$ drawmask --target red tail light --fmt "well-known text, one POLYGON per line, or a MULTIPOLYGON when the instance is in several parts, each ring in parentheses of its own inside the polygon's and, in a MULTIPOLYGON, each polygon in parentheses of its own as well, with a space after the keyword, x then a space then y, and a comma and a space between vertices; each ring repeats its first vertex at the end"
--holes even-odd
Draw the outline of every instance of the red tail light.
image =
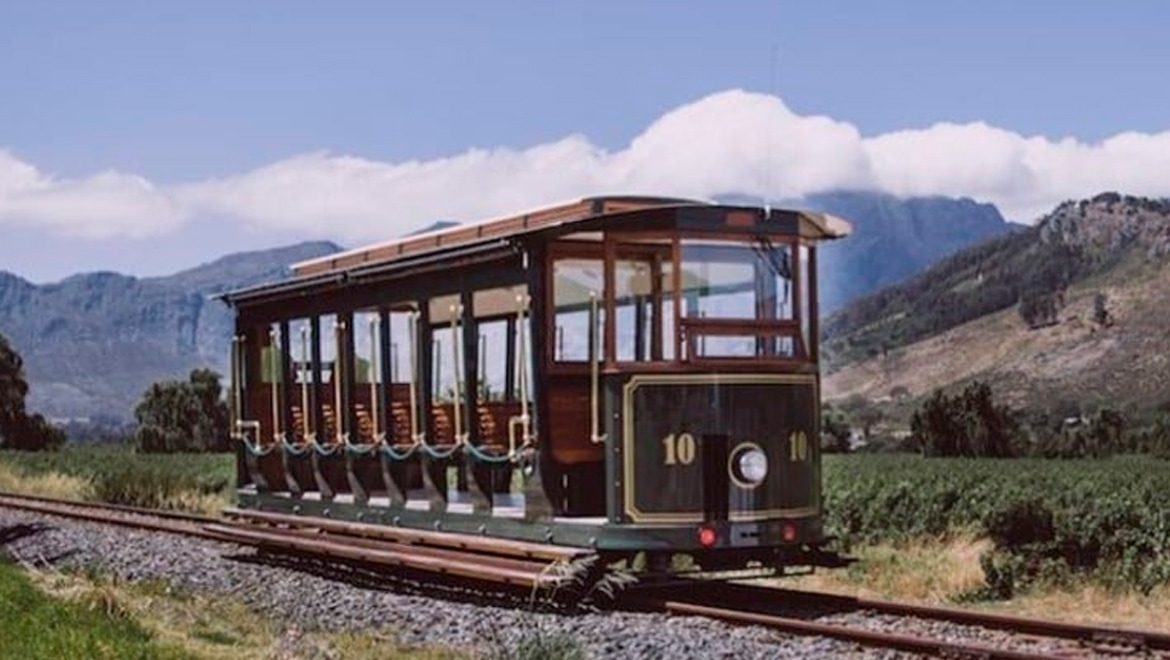
POLYGON ((797 536, 797 528, 792 523, 786 523, 782 529, 782 536, 785 542, 792 542, 796 540, 797 536))
POLYGON ((706 548, 714 546, 717 540, 717 533, 713 528, 707 527, 701 527, 698 533, 698 538, 701 545, 706 548))

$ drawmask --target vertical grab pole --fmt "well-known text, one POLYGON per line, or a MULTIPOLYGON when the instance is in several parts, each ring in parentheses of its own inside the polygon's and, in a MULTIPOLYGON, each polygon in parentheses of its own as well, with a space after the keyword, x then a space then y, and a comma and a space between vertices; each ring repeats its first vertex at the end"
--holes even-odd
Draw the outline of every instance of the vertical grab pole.
POLYGON ((463 413, 461 367, 462 363, 461 355, 462 339, 460 331, 462 311, 462 304, 450 305, 451 319, 452 361, 453 377, 453 390, 454 444, 458 445, 464 442, 466 438, 463 432, 463 413))
POLYGON ((276 328, 271 328, 269 334, 270 341, 269 350, 270 359, 269 364, 269 375, 271 379, 271 413, 274 439, 278 441, 281 437, 279 402, 280 370, 278 359, 280 348, 280 337, 276 328))
POLYGON ((590 306, 589 319, 590 329, 589 348, 590 376, 591 434, 590 439, 594 444, 605 442, 606 434, 600 434, 599 422, 600 392, 599 354, 600 330, 597 294, 591 290, 590 295, 590 306))
POLYGON ((408 321, 410 352, 409 395, 411 435, 412 443, 419 444, 426 441, 419 429, 418 393, 417 388, 419 365, 419 348, 417 334, 418 329, 419 311, 410 311, 408 321))
POLYGON ((369 360, 370 364, 369 370, 372 425, 372 442, 380 442, 379 416, 380 412, 378 390, 378 377, 380 368, 379 353, 379 317, 375 315, 370 320, 369 324, 371 348, 369 360))
POLYGON ((334 385, 334 398, 335 442, 340 444, 348 441, 348 435, 345 431, 344 424, 345 417, 342 410, 342 386, 343 372, 342 368, 344 348, 343 343, 343 336, 345 329, 345 323, 341 321, 335 321, 334 325, 335 345, 335 353, 332 374, 334 385))
POLYGON ((527 376, 528 377, 527 323, 525 321, 528 302, 526 295, 517 295, 517 340, 519 344, 516 357, 517 365, 517 382, 521 407, 521 414, 517 417, 512 417, 509 421, 509 455, 516 456, 517 444, 515 432, 518 425, 521 430, 521 444, 526 445, 531 441, 530 427, 531 421, 529 413, 527 376))
POLYGON ((310 443, 315 441, 315 434, 312 429, 312 416, 309 407, 309 381, 311 374, 308 339, 309 329, 307 324, 300 328, 301 342, 301 397, 303 428, 303 442, 310 443))
POLYGON ((230 377, 231 396, 230 415, 230 428, 229 433, 232 438, 239 438, 239 412, 240 408, 239 385, 239 335, 233 335, 231 339, 231 354, 230 377))

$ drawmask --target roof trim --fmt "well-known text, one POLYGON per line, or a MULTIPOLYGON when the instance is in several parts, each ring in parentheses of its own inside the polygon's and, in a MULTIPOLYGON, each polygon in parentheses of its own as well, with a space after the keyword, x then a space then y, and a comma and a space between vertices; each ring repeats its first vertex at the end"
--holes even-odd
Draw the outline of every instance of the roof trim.
POLYGON ((828 213, 808 211, 797 211, 800 215, 809 221, 822 234, 814 238, 831 240, 849 236, 853 229, 851 223, 837 216, 828 213))
POLYGON ((492 239, 502 239, 546 228, 600 216, 657 207, 688 205, 703 206, 709 203, 701 201, 666 197, 616 196, 592 197, 505 217, 469 224, 465 224, 383 242, 293 264, 292 269, 297 276, 314 275, 333 271, 350 270, 356 267, 395 261, 401 258, 492 239))

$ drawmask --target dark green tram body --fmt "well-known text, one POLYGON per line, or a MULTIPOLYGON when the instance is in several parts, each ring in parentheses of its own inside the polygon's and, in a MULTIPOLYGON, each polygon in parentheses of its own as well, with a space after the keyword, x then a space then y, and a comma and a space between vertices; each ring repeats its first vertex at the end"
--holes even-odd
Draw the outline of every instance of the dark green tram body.
POLYGON ((610 197, 383 245, 299 265, 295 279, 225 295, 237 311, 237 349, 233 353, 232 409, 239 450, 240 507, 414 528, 588 547, 613 556, 692 554, 705 569, 837 563, 823 548, 817 350, 815 243, 847 234, 847 224, 825 215, 659 199, 610 197))

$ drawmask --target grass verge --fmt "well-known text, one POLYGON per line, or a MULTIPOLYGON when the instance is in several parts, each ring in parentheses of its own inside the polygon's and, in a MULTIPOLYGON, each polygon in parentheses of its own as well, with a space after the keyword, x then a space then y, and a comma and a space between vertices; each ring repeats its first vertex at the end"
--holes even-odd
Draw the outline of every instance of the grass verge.
MULTIPOLYGON (((275 658, 353 658, 360 660, 391 657, 409 660, 457 660, 465 656, 444 649, 408 647, 382 631, 364 631, 360 633, 332 633, 302 630, 293 625, 261 617, 229 597, 215 598, 177 591, 165 582, 124 583, 96 571, 72 572, 33 571, 26 574, 25 582, 43 599, 127 626, 149 644, 142 650, 97 657, 184 658, 257 660, 275 658)), ((11 657, 56 659, 60 656, 33 654, 11 657)), ((86 653, 76 653, 64 657, 92 657, 86 653)), ((0 649, 0 658, 8 657, 0 649)))
POLYGON ((30 474, 0 460, 0 491, 3 491, 48 497, 68 499, 89 499, 93 497, 93 488, 91 482, 86 478, 53 472, 30 474))
POLYGON ((139 454, 124 446, 68 446, 57 452, 34 452, 0 451, 0 490, 62 498, 92 500, 120 504, 212 514, 217 513, 232 502, 234 479, 234 457, 229 454, 139 454))
POLYGON ((1170 588, 1163 587, 1146 594, 1135 588, 1105 586, 1091 578, 1032 583, 1026 592, 1002 601, 972 601, 972 596, 984 586, 985 577, 978 558, 991 549, 991 542, 968 531, 942 538, 930 537, 914 541, 857 545, 850 551, 859 561, 846 569, 820 571, 811 575, 767 581, 775 586, 832 592, 861 597, 968 607, 1037 618, 1148 629, 1170 632, 1170 620, 1166 616, 1166 603, 1170 601, 1170 588))
POLYGON ((181 649, 156 641, 150 632, 119 610, 111 610, 98 606, 92 601, 62 601, 50 597, 40 590, 19 567, 0 557, 0 657, 27 660, 70 658, 185 658, 190 656, 181 649))

